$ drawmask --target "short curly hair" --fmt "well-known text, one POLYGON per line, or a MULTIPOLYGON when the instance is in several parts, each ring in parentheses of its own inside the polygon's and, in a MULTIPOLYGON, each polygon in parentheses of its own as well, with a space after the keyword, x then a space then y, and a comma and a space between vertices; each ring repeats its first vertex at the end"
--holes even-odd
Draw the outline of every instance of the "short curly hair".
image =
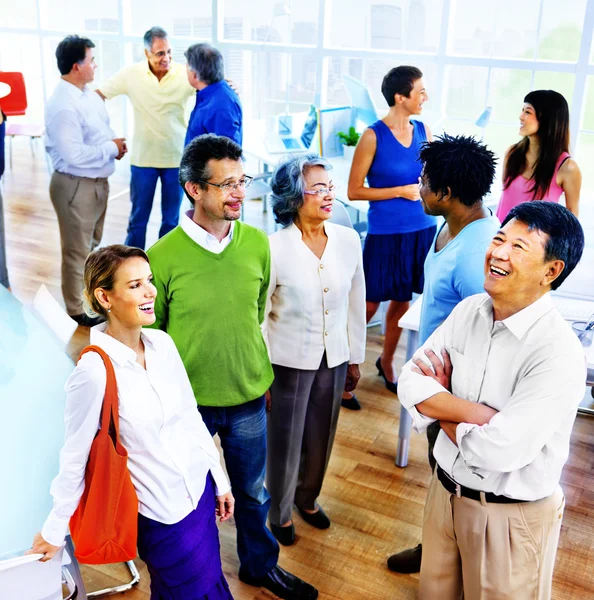
POLYGON ((484 145, 473 137, 464 135, 454 136, 444 134, 436 137, 434 141, 424 143, 419 154, 419 158, 423 164, 423 173, 427 178, 430 189, 434 192, 446 193, 450 189, 452 197, 457 198, 466 206, 471 206, 480 201, 489 192, 495 176, 496 159, 495 154, 484 145))

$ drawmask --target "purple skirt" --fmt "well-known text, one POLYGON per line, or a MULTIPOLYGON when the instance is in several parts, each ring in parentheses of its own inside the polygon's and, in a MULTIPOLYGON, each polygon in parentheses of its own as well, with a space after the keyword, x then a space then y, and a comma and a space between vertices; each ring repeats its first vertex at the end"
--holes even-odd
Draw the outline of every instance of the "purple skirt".
POLYGON ((151 600, 234 600, 222 571, 218 532, 215 513, 215 488, 210 473, 207 477, 205 489, 196 509, 178 523, 169 525, 160 523, 139 514, 138 526, 138 550, 140 558, 147 564, 151 579, 151 600))

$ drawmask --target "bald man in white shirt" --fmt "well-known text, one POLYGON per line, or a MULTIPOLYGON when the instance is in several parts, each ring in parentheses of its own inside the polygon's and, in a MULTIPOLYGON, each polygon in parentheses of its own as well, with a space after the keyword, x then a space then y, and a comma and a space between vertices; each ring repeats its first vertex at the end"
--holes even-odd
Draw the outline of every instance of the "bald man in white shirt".
POLYGON ((485 263, 485 293, 464 299, 405 366, 399 379, 399 399, 411 415, 415 429, 422 432, 431 422, 440 421, 441 429, 433 452, 438 466, 430 485, 424 515, 420 600, 495 599, 505 598, 542 600, 550 598, 553 570, 565 499, 559 484, 562 469, 568 457, 570 437, 577 410, 585 389, 586 369, 582 345, 556 309, 549 292, 560 285, 581 259, 585 238, 578 220, 565 208, 554 203, 535 201, 521 204, 511 211, 487 251, 485 263))

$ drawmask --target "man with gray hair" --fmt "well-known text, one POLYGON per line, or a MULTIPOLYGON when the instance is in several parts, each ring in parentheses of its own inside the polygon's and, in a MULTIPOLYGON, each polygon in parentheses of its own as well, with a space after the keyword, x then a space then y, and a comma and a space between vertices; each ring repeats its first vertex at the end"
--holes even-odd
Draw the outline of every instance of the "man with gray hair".
POLYGON ((242 107, 238 96, 224 79, 224 69, 223 58, 219 50, 205 43, 191 45, 184 54, 187 60, 187 75, 189 84, 196 89, 196 103, 191 115, 185 139, 186 145, 197 136, 208 133, 225 136, 242 146, 242 107))
POLYGON ((134 109, 134 131, 130 161, 131 166, 130 196, 132 205, 125 245, 145 248, 146 230, 152 207, 157 181, 161 180, 162 222, 159 232, 160 238, 178 225, 182 193, 178 182, 179 166, 182 154, 186 129, 186 108, 194 90, 189 84, 183 65, 172 61, 172 50, 165 30, 159 27, 153 27, 144 34, 145 60, 122 69, 109 80, 101 85, 97 92, 103 99, 110 99, 120 95, 127 95, 134 109))

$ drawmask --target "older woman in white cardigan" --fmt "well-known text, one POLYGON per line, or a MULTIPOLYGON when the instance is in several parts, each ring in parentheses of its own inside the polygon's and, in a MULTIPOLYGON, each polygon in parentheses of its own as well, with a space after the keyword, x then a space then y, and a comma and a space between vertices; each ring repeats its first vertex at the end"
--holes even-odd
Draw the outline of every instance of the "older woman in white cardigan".
POLYGON ((365 289, 359 236, 353 229, 330 223, 335 196, 328 162, 314 154, 293 156, 278 166, 272 177, 272 205, 276 220, 284 227, 270 236, 271 272, 265 331, 275 378, 270 390, 271 402, 268 422, 267 488, 271 497, 269 517, 273 534, 284 545, 291 545, 296 538, 291 509, 295 503, 304 521, 322 530, 330 526, 330 520, 317 503, 333 444, 343 390, 355 388, 360 377, 359 368, 365 357, 366 320, 365 315, 365 289))

